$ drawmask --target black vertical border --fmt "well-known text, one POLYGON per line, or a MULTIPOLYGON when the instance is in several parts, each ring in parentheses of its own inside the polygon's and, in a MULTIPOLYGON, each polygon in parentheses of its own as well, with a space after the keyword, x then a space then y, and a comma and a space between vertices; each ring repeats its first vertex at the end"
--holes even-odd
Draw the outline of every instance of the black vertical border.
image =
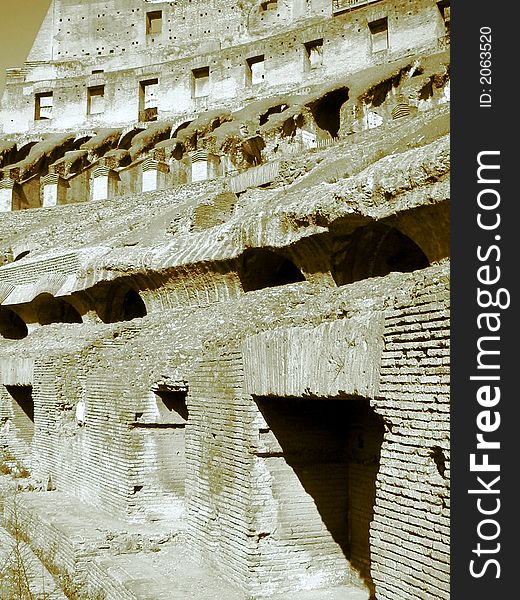
MULTIPOLYGON (((452 300, 451 323, 451 479, 452 483, 451 542, 451 600, 490 600, 519 597, 517 576, 520 572, 519 532, 520 486, 520 394, 514 385, 514 374, 520 372, 520 353, 515 342, 519 331, 517 280, 520 272, 516 264, 518 252, 515 218, 520 199, 516 184, 520 174, 519 127, 515 101, 518 88, 520 33, 519 7, 515 1, 506 3, 454 0, 451 9, 451 57, 452 79, 451 115, 452 201, 451 223, 452 233, 451 292, 452 300), (477 341, 485 332, 477 328, 478 312, 493 312, 500 314, 501 329, 492 335, 500 336, 499 348, 500 378, 501 399, 497 407, 488 410, 499 411, 501 421, 498 431, 485 436, 501 442, 501 449, 488 451, 490 462, 500 464, 500 473, 476 473, 470 471, 470 454, 476 452, 477 416, 482 409, 475 396, 483 382, 470 381, 472 375, 491 374, 477 369, 477 341), (477 183, 477 157, 480 151, 500 151, 500 157, 492 159, 500 164, 500 184, 492 186, 500 193, 500 226, 494 231, 479 230, 477 196, 483 185, 477 183), (512 294, 509 309, 478 308, 477 289, 482 286, 477 279, 478 267, 491 264, 493 276, 500 266, 501 280, 496 286, 487 286, 490 291, 505 288, 512 294), (491 86, 481 80, 480 28, 491 27, 491 86), (478 523, 487 518, 496 520, 500 526, 500 536, 494 540, 481 540, 478 534, 478 523), (492 489, 499 489, 501 494, 468 494, 469 489, 483 489, 477 477, 489 482, 498 475, 501 481, 492 489), (500 261, 495 250, 488 261, 479 261, 476 247, 486 248, 493 244, 500 246, 500 261), (480 513, 477 506, 479 496, 483 509, 496 508, 496 497, 500 498, 500 510, 496 515, 487 516, 480 513), (480 107, 480 95, 491 88, 492 107, 480 107), (470 562, 473 558, 475 572, 483 573, 479 578, 470 574, 470 562), (487 552, 478 556, 475 551, 479 542, 487 552), (496 563, 485 565, 486 559, 496 559, 500 566, 500 577, 496 563)), ((486 535, 493 536, 494 525, 485 523, 481 531, 486 535)))

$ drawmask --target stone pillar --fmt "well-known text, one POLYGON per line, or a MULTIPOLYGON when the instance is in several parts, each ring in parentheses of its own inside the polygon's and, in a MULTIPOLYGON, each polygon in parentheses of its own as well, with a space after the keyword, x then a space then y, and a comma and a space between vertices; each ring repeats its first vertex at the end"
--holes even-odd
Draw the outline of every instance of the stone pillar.
POLYGON ((100 165, 94 169, 91 180, 91 199, 94 201, 105 200, 115 195, 117 188, 118 176, 116 172, 104 165, 100 165))
POLYGON ((191 183, 215 178, 218 174, 219 158, 214 155, 209 153, 205 150, 198 150, 190 154, 191 164, 191 183))
POLYGON ((52 207, 57 205, 66 203, 66 192, 67 186, 65 181, 56 173, 50 173, 41 179, 41 189, 42 207, 52 207))
POLYGON ((141 165, 142 175, 142 192, 155 191, 166 188, 166 180, 169 169, 166 163, 148 157, 141 165))
POLYGON ((0 180, 0 212, 9 212, 13 210, 14 201, 15 195, 15 188, 16 182, 9 178, 0 180))

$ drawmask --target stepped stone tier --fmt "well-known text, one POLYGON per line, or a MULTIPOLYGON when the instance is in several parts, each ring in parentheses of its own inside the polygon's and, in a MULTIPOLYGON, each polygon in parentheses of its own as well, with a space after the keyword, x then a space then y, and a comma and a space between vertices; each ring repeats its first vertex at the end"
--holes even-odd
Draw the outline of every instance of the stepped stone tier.
MULTIPOLYGON (((441 600, 449 598, 449 167, 449 0, 174 0, 53 0, 24 66, 8 70, 0 117, 0 499, 4 514, 0 540, 29 556, 28 583, 38 594, 44 577, 55 598, 229 600, 441 600)), ((9 573, 0 566, 0 595, 8 597, 9 573)))

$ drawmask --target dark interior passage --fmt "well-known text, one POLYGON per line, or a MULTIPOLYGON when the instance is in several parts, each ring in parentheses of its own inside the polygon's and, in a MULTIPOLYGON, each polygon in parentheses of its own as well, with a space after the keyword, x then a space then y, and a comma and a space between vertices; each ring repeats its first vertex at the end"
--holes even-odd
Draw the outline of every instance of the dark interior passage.
POLYGON ((114 323, 122 321, 127 321, 146 316, 147 312, 145 304, 138 291, 131 287, 125 283, 114 283, 108 286, 102 286, 94 296, 99 317, 106 323, 114 323))
POLYGON ((31 443, 34 435, 34 403, 32 395, 32 386, 16 386, 6 385, 5 387, 12 401, 13 418, 13 422, 17 434, 24 442, 31 443))
POLYGON ((6 339, 17 340, 25 338, 28 334, 28 329, 24 321, 12 309, 2 306, 0 308, 0 335, 6 339))
POLYGON ((335 241, 337 249, 332 257, 332 274, 335 281, 339 286, 372 277, 384 276, 392 272, 409 272, 428 267, 429 262, 425 254, 415 242, 397 229, 381 223, 374 223, 357 229, 350 235, 335 241))
POLYGON ((333 138, 338 135, 340 127, 340 111, 341 107, 349 98, 349 92, 347 88, 341 88, 327 93, 319 100, 313 103, 310 107, 316 123, 322 130, 327 131, 333 138))
POLYGON ((337 543, 352 567, 359 572, 373 593, 373 585, 370 573, 370 524, 372 520, 376 489, 375 484, 379 468, 380 454, 384 431, 383 421, 370 407, 368 400, 353 399, 315 400, 292 398, 256 398, 257 404, 269 428, 259 432, 267 441, 270 435, 273 453, 265 453, 266 460, 273 459, 269 464, 274 483, 273 491, 278 497, 280 530, 286 531, 286 539, 280 540, 282 545, 293 544, 302 551, 302 557, 312 546, 320 549, 314 561, 328 562, 328 554, 334 554, 337 543))
POLYGON ((244 252, 241 262, 239 273, 243 288, 245 292, 284 285, 305 280, 304 276, 292 261, 279 254, 269 250, 259 248, 257 249, 249 249, 244 252))
POLYGON ((41 325, 45 325, 55 323, 82 323, 82 319, 80 314, 73 306, 63 299, 54 297, 49 294, 42 294, 36 301, 37 307, 38 321, 41 325))

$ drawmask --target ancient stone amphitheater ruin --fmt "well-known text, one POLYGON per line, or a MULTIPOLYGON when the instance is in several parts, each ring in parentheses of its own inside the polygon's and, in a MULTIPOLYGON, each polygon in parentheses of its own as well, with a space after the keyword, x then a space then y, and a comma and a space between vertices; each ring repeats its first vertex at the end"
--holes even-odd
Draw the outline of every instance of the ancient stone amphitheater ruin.
POLYGON ((449 596, 449 0, 176 0, 53 0, 25 65, 8 70, 0 120, 0 493, 4 519, 0 535, 0 598, 248 600, 435 600, 449 596), (23 582, 12 558, 25 560, 23 582), (13 580, 30 595, 12 595, 13 580))

